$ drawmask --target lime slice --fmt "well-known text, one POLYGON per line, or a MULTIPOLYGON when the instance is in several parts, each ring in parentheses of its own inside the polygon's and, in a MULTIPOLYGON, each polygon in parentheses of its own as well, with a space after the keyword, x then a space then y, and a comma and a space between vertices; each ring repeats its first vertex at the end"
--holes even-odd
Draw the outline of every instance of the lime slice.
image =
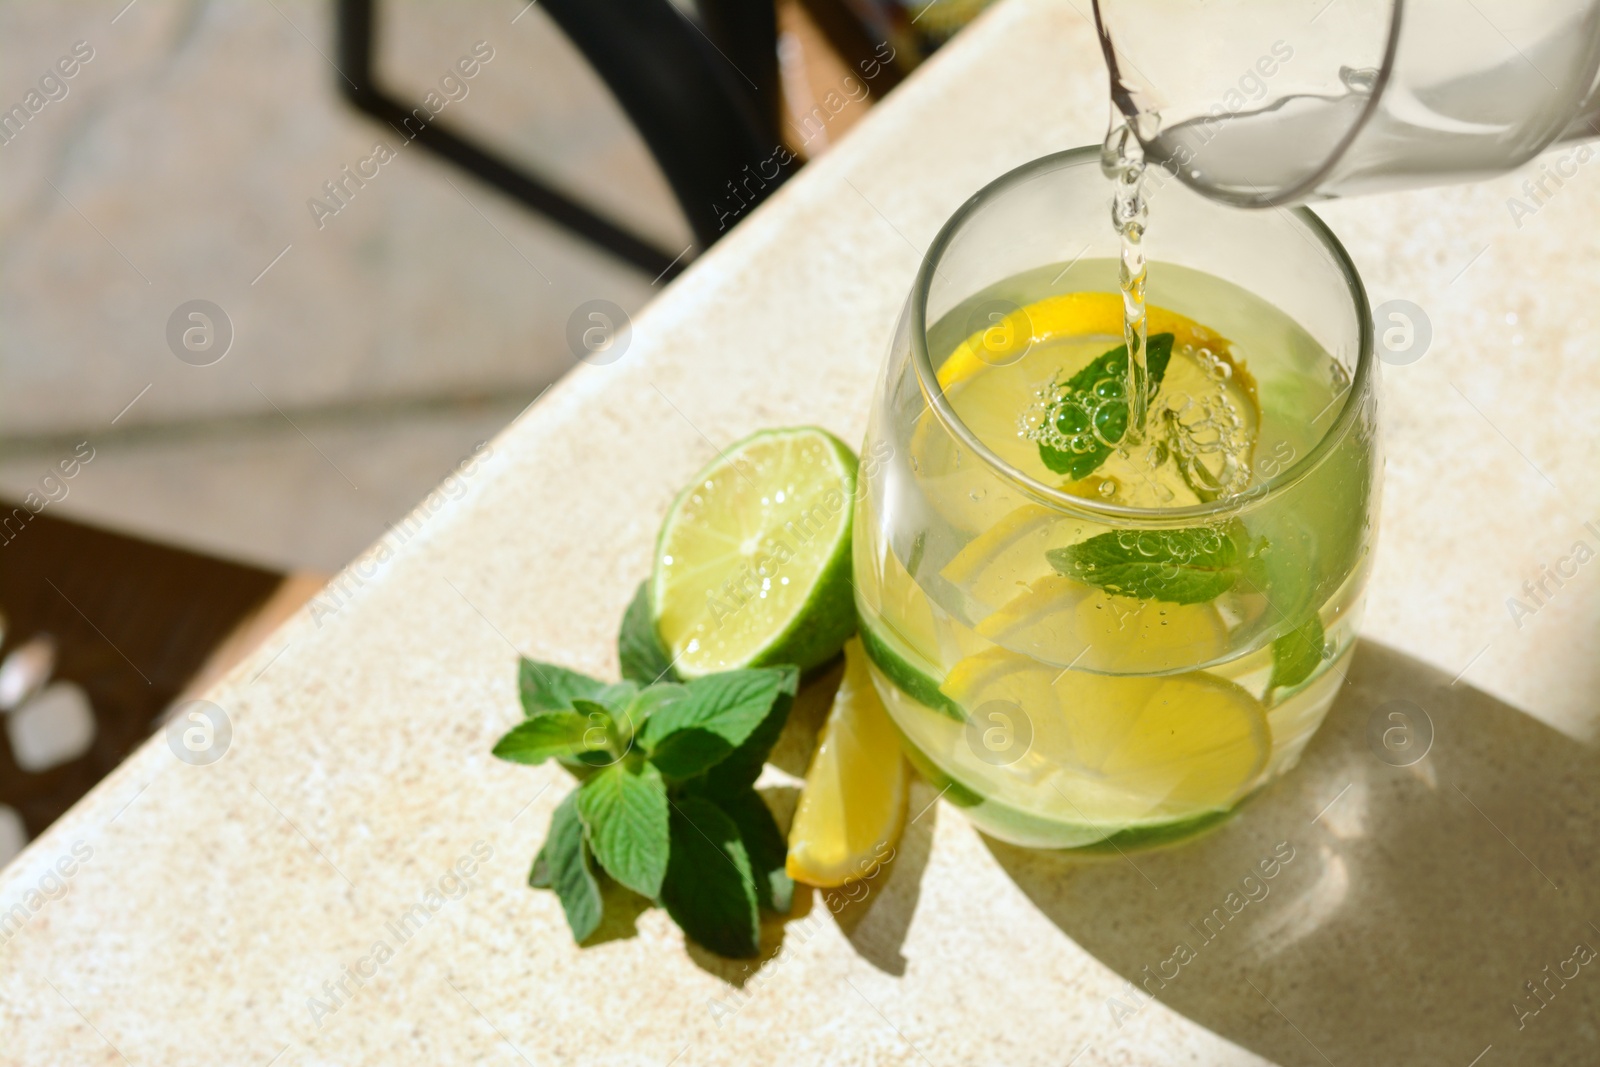
POLYGON ((999 648, 957 662, 943 685, 943 692, 966 709, 979 709, 998 701, 1026 719, 1032 742, 1026 757, 1006 769, 1016 776, 1049 783, 1063 821, 1091 824, 1111 831, 1227 809, 1254 786, 1270 755, 1271 739, 1264 707, 1242 687, 1203 672, 1151 677, 1102 675, 1078 670, 1063 671, 999 648))
POLYGON ((853 639, 845 645, 845 671, 810 766, 790 830, 786 871, 792 878, 817 887, 831 887, 869 876, 890 853, 903 825, 909 772, 895 729, 875 690, 860 642, 853 639))
POLYGON ((850 579, 851 531, 857 458, 846 446, 822 429, 808 428, 762 431, 734 445, 701 471, 673 502, 658 537, 652 584, 652 604, 657 630, 680 676, 689 679, 720 671, 786 662, 806 669, 834 657, 856 626, 850 579))
POLYGON ((916 702, 957 722, 965 722, 966 716, 962 708, 941 691, 940 684, 930 674, 934 669, 924 658, 911 651, 897 649, 891 639, 873 629, 871 625, 862 620, 858 634, 865 653, 888 681, 916 702))

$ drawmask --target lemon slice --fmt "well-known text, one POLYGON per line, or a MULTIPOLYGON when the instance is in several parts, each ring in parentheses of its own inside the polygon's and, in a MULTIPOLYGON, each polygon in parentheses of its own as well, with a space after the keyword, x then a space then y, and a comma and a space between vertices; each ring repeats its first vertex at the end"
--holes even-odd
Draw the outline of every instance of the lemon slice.
MULTIPOLYGON (((1105 335, 1120 339, 1123 334, 1123 303, 1119 293, 1081 291, 1049 297, 1013 311, 1000 323, 978 330, 961 343, 943 363, 936 376, 942 388, 949 389, 988 368, 1012 362, 1033 345, 1061 338, 1088 335, 1105 335)), ((1180 314, 1155 306, 1147 307, 1147 330, 1150 335, 1173 332, 1175 345, 1187 344, 1224 352, 1228 343, 1218 334, 1180 314)))
MULTIPOLYGON (((937 371, 937 379, 970 431, 1003 461, 1022 471, 1036 463, 1037 444, 1018 435, 1018 418, 1036 402, 1035 390, 1061 370, 1062 352, 1033 348, 1057 341, 1081 341, 1082 358, 1089 359, 1122 342, 1122 305, 1119 293, 1077 292, 1049 297, 1013 311, 1004 320, 975 332, 959 344, 937 371), (1012 363, 1038 373, 982 373, 1012 363)), ((932 507, 957 530, 972 534, 983 532, 1026 501, 1021 495, 989 471, 987 465, 949 433, 931 408, 922 412, 910 436, 914 476, 932 507)), ((1173 332, 1176 344, 1207 348, 1229 363, 1229 342, 1205 327, 1166 308, 1148 308, 1149 333, 1173 332)), ((1253 391, 1253 383, 1236 368, 1242 389, 1253 391)))
POLYGON ((872 874, 898 838, 904 818, 908 785, 908 770, 897 733, 874 688, 859 640, 852 639, 845 645, 846 669, 810 765, 790 831, 786 870, 792 878, 817 887, 833 887, 872 874))
POLYGON ((1227 652, 1227 627, 1214 603, 1175 604, 1117 596, 1056 573, 1036 580, 1006 606, 983 619, 976 627, 978 635, 1022 655, 1092 671, 1133 674, 1157 673, 1212 662, 1227 652))
POLYGON ((657 630, 680 676, 690 679, 714 672, 775 663, 791 663, 805 669, 831 659, 856 627, 850 578, 852 521, 857 459, 849 449, 826 431, 814 428, 762 431, 736 444, 698 474, 673 502, 658 537, 650 598, 657 630))
POLYGON ((1263 706, 1242 687, 1203 672, 1151 677, 1102 675, 1079 670, 1063 671, 1000 648, 963 659, 954 666, 941 689, 970 712, 1001 701, 1025 722, 1032 739, 1026 759, 1018 764, 1016 773, 1034 776, 1047 772, 1064 821, 1094 823, 1108 834, 1133 826, 1192 817, 1206 811, 1225 810, 1252 788, 1266 764, 1272 746, 1263 706))
MULTIPOLYGON (((912 431, 909 451, 913 459, 912 476, 918 486, 919 494, 939 516, 957 530, 971 534, 985 529, 1023 502, 1022 496, 997 479, 981 460, 955 438, 937 417, 931 407, 921 413, 912 431)), ((1029 398, 1003 416, 1005 423, 998 432, 1009 432, 1017 414, 1026 408, 1029 398)), ((985 442, 991 439, 983 435, 997 432, 994 427, 973 428, 985 442)))
POLYGON ((992 610, 1008 604, 1034 580, 1056 573, 1048 562, 1047 552, 1083 540, 1086 534, 1101 532, 1099 525, 1072 520, 1039 505, 1029 504, 1013 510, 970 540, 945 566, 939 573, 983 609, 992 610))

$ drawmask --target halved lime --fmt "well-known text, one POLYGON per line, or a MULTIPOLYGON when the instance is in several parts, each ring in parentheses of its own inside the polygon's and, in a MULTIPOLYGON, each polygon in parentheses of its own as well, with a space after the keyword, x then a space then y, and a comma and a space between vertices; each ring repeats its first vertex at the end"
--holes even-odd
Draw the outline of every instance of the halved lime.
POLYGON ((856 626, 850 578, 852 521, 857 460, 849 448, 823 429, 805 427, 760 432, 735 444, 701 471, 673 502, 658 536, 651 597, 656 627, 681 677, 692 678, 720 671, 784 662, 808 669, 836 655, 856 626))

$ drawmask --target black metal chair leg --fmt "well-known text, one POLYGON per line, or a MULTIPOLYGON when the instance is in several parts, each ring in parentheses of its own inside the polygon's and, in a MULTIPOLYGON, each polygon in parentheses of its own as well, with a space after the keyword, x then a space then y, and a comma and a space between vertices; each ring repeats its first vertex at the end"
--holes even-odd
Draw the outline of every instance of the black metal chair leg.
MULTIPOLYGON (((774 163, 786 153, 777 132, 777 80, 774 14, 766 0, 709 0, 707 30, 679 13, 670 0, 544 0, 542 7, 595 68, 654 155, 702 249, 716 241, 745 209, 769 195, 789 172, 774 163)), ((374 74, 375 0, 339 0, 337 20, 342 93, 356 107, 648 274, 669 277, 683 270, 687 257, 666 250, 598 214, 474 140, 437 121, 425 121, 379 84, 374 74)))

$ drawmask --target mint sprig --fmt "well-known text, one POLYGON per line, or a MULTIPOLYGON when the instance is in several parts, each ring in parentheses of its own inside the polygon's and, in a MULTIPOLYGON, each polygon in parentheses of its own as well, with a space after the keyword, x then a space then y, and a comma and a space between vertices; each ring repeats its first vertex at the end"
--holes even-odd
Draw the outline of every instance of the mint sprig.
MULTIPOLYGON (((1128 429, 1129 414, 1127 396, 1099 396, 1094 389, 1102 381, 1127 382, 1129 350, 1124 344, 1105 353, 1060 385, 1051 405, 1056 433, 1068 438, 1087 438, 1091 445, 1084 451, 1056 448, 1041 440, 1039 446, 1041 460, 1049 470, 1075 480, 1087 477, 1111 455, 1114 446, 1103 442, 1120 442, 1128 429)), ((1162 381, 1171 357, 1175 336, 1172 332, 1147 336, 1145 351, 1149 394, 1153 398, 1162 381)))
POLYGON ((1111 531, 1045 554, 1055 571, 1116 595, 1182 604, 1204 603, 1231 589, 1244 574, 1261 546, 1249 546, 1243 526, 1234 520, 1221 527, 1206 526, 1154 531, 1111 531))
POLYGON ((640 693, 639 685, 628 681, 609 684, 557 666, 524 659, 519 663, 519 692, 526 719, 496 744, 494 754, 511 761, 534 765, 554 757, 576 773, 607 764, 626 749, 632 730, 632 708, 640 693), (581 744, 569 743, 561 750, 560 739, 572 737, 570 715, 575 713, 585 718, 581 744), (553 717, 555 721, 545 725, 538 720, 553 717), (546 751, 545 745, 557 746, 546 751))
POLYGON ((790 913, 795 882, 786 873, 787 843, 770 810, 753 787, 740 792, 719 796, 715 802, 736 824, 753 872, 758 905, 763 908, 781 914, 790 913))
MULTIPOLYGON (((781 729, 798 688, 798 670, 791 666, 723 672, 682 684, 672 681, 605 683, 570 670, 525 659, 518 665, 522 703, 528 716, 495 744, 494 755, 526 765, 557 758, 581 780, 579 786, 557 809, 529 876, 530 885, 556 890, 576 940, 582 942, 598 929, 604 908, 600 878, 605 877, 665 907, 690 937, 720 954, 750 958, 758 953, 759 909, 787 913, 794 887, 784 870, 787 846, 771 813, 752 785, 781 729)), ((647 650, 628 669, 639 679, 656 667, 647 650)))

